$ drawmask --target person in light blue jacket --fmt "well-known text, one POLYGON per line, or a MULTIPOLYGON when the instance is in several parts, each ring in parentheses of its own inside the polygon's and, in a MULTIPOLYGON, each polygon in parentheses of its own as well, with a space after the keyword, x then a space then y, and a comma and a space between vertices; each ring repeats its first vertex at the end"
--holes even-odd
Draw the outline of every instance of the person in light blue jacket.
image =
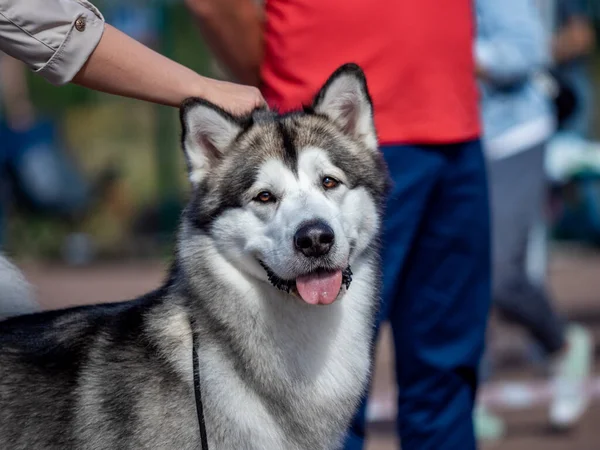
MULTIPOLYGON (((529 239, 534 228, 542 220, 545 203, 546 182, 544 170, 544 156, 546 143, 555 131, 554 111, 544 75, 550 63, 550 48, 551 30, 544 28, 540 12, 532 0, 476 0, 477 34, 474 50, 480 87, 484 149, 488 160, 492 225, 493 283, 493 304, 504 318, 525 328, 544 351, 551 363, 556 384, 549 417, 552 424, 561 427, 571 426, 581 417, 587 405, 586 397, 581 390, 583 382, 589 373, 592 354, 590 334, 579 326, 567 326, 555 310, 543 284, 533 280, 527 273, 527 252, 529 239)), ((502 422, 480 406, 475 415, 476 430, 480 438, 500 437, 504 429, 502 422)))

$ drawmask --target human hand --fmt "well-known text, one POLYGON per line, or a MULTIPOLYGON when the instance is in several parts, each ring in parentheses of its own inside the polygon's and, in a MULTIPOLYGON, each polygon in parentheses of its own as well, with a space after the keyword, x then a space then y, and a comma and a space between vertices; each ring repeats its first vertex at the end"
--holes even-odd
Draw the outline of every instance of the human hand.
POLYGON ((210 79, 206 79, 207 83, 200 95, 203 98, 211 102, 236 115, 248 113, 256 108, 266 106, 266 103, 258 88, 254 87, 222 81, 210 79))

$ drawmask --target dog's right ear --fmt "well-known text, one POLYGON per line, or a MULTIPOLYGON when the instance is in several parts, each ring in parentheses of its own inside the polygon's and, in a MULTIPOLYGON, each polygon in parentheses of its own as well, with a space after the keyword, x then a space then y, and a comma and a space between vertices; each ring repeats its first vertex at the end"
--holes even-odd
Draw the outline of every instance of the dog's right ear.
POLYGON ((182 144, 187 163, 190 180, 195 186, 203 179, 207 171, 216 165, 220 160, 242 128, 240 119, 207 101, 197 98, 190 98, 184 101, 180 109, 180 116, 182 128, 182 144))
POLYGON ((349 63, 341 66, 330 76, 313 101, 313 108, 315 112, 325 115, 339 126, 341 130, 364 144, 370 150, 377 151, 377 134, 375 129, 373 113, 373 104, 369 93, 365 76, 363 71, 357 64, 349 63))

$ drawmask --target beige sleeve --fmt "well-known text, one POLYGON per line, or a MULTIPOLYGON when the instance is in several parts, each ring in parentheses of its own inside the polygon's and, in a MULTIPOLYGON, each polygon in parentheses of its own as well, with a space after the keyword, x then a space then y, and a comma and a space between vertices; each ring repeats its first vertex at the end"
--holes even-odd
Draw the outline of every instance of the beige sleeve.
POLYGON ((57 86, 69 83, 85 63, 98 44, 104 30, 104 18, 95 6, 85 0, 0 0, 0 50, 22 61, 31 69, 57 86))

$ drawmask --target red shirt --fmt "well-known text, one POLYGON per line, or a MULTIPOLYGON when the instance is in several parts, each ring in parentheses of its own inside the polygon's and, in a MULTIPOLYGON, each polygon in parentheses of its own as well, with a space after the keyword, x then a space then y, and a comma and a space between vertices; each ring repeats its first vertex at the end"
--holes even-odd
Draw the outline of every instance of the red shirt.
POLYGON ((329 75, 340 65, 347 62, 357 62, 365 72, 375 108, 375 120, 381 143, 451 143, 475 138, 479 135, 478 101, 472 50, 474 35, 474 18, 470 0, 266 0, 265 57, 261 71, 264 95, 270 105, 286 111, 309 103, 329 75))

